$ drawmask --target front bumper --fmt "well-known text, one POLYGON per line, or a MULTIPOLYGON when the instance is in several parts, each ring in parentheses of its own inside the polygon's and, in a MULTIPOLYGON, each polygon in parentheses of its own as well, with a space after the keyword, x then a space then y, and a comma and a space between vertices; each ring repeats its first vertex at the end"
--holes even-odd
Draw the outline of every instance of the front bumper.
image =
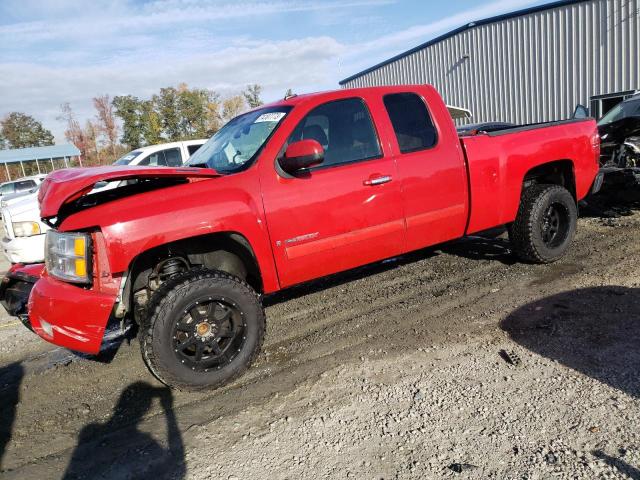
POLYGON ((107 294, 62 282, 48 276, 44 276, 36 282, 31 291, 28 303, 28 317, 33 331, 46 340, 57 345, 73 350, 90 354, 97 354, 101 346, 106 326, 112 312, 117 295, 107 294))
POLYGON ((42 234, 29 237, 3 238, 1 243, 4 254, 11 263, 40 263, 44 261, 45 242, 46 234, 42 234))
POLYGON ((32 329, 28 318, 27 309, 27 305, 31 290, 40 277, 19 271, 11 271, 0 281, 0 303, 11 316, 16 316, 24 323, 27 328, 32 329))

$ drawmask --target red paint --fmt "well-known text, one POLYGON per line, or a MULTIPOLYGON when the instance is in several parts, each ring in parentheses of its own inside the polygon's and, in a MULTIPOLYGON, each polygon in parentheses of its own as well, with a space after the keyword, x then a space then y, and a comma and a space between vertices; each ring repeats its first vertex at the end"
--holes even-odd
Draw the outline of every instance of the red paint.
POLYGON ((219 176, 213 169, 188 168, 182 167, 178 168, 152 167, 142 169, 136 166, 104 166, 106 167, 82 168, 73 168, 57 170, 48 175, 38 191, 38 198, 43 218, 52 217, 56 215, 62 205, 81 196, 91 190, 97 181, 124 180, 130 178, 159 177, 177 177, 196 178, 219 176))
MULTIPOLYGON (((552 161, 569 160, 574 168, 578 200, 586 195, 596 175, 598 152, 596 122, 588 120, 493 136, 484 134, 460 140, 442 99, 431 86, 401 86, 336 91, 295 97, 278 103, 294 106, 267 143, 253 166, 238 174, 220 176, 211 169, 177 168, 101 168, 64 170, 52 173, 39 192, 43 217, 53 217, 64 204, 85 193, 98 180, 143 177, 169 176, 200 180, 115 200, 65 217, 59 231, 93 230, 93 285, 89 288, 75 286, 44 276, 36 283, 29 301, 29 316, 36 332, 49 341, 77 350, 94 353, 99 349, 105 325, 113 309, 121 281, 135 257, 152 248, 172 241, 215 232, 235 232, 244 236, 254 250, 266 294, 291 285, 456 238, 513 221, 517 212, 524 176, 532 168, 552 161), (327 168, 317 167, 295 178, 281 176, 274 165, 293 129, 310 110, 328 101, 354 97, 362 99, 369 108, 380 141, 381 157, 327 168), (383 102, 384 94, 415 91, 426 102, 437 131, 438 143, 432 148, 402 155, 383 102), (53 339, 41 327, 41 318, 53 325, 53 339)), ((302 142, 297 148, 306 155, 313 141, 302 142)))
POLYGON ((36 333, 46 340, 73 350, 93 354, 98 353, 104 333, 105 328, 115 300, 115 296, 94 290, 85 289, 59 281, 45 275, 35 285, 31 292, 28 305, 29 317, 32 327, 36 333), (42 324, 43 319, 52 326, 53 337, 48 335, 42 324))
POLYGON ((316 140, 310 139, 301 140, 292 144, 287 148, 286 153, 286 157, 296 157, 314 155, 319 155, 323 151, 322 147, 316 140))

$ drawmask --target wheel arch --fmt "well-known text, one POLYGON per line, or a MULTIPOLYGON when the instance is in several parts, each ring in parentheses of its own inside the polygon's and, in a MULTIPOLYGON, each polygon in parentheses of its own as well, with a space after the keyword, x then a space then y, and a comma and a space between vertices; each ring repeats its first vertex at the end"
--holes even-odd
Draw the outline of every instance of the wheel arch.
POLYGON ((231 231, 224 231, 183 238, 152 247, 138 254, 131 262, 127 271, 127 278, 122 293, 122 304, 127 311, 131 311, 133 307, 133 293, 145 287, 153 270, 160 262, 169 258, 176 257, 184 258, 194 267, 200 266, 213 270, 218 270, 238 277, 244 280, 258 293, 264 293, 264 285, 262 273, 254 249, 248 239, 241 232, 231 231))
POLYGON ((538 165, 528 170, 523 177, 521 194, 528 188, 534 185, 545 184, 552 184, 562 186, 570 192, 576 202, 577 201, 575 167, 573 161, 569 159, 563 159, 546 162, 538 165))

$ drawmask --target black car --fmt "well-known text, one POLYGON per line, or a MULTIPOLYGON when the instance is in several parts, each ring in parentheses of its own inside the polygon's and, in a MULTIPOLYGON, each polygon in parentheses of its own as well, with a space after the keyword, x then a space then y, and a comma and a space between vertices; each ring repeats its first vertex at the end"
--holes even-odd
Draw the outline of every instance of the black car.
POLYGON ((607 171, 614 171, 622 169, 629 170, 635 177, 640 176, 640 94, 636 94, 615 106, 598 121, 598 128, 601 140, 601 167, 607 171))

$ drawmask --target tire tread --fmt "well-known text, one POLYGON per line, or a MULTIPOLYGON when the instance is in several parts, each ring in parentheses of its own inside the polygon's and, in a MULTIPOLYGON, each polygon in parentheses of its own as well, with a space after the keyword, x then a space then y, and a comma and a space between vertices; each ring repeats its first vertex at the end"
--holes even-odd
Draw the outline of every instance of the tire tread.
MULTIPOLYGON (((543 264, 554 262, 557 258, 549 258, 538 248, 534 239, 534 230, 536 226, 537 211, 543 207, 546 198, 556 192, 569 195, 571 194, 562 186, 553 184, 537 184, 528 188, 523 192, 515 221, 509 226, 508 231, 510 241, 515 254, 522 260, 526 262, 543 264)), ((571 237, 575 232, 575 229, 570 233, 571 237)))
POLYGON ((188 391, 194 391, 217 388, 234 380, 244 373, 255 360, 261 351, 264 340, 264 333, 266 329, 266 319, 261 303, 261 297, 247 282, 226 272, 211 270, 204 268, 196 268, 180 274, 166 282, 152 295, 141 323, 140 334, 140 346, 143 359, 150 372, 160 381, 166 385, 179 390, 188 391), (235 286, 254 296, 260 306, 259 311, 262 328, 259 343, 243 366, 235 371, 232 375, 217 383, 199 386, 188 383, 162 368, 153 349, 152 335, 158 321, 164 323, 169 320, 168 315, 160 315, 166 304, 170 305, 191 293, 194 281, 209 279, 216 281, 229 281, 234 282, 235 286))

